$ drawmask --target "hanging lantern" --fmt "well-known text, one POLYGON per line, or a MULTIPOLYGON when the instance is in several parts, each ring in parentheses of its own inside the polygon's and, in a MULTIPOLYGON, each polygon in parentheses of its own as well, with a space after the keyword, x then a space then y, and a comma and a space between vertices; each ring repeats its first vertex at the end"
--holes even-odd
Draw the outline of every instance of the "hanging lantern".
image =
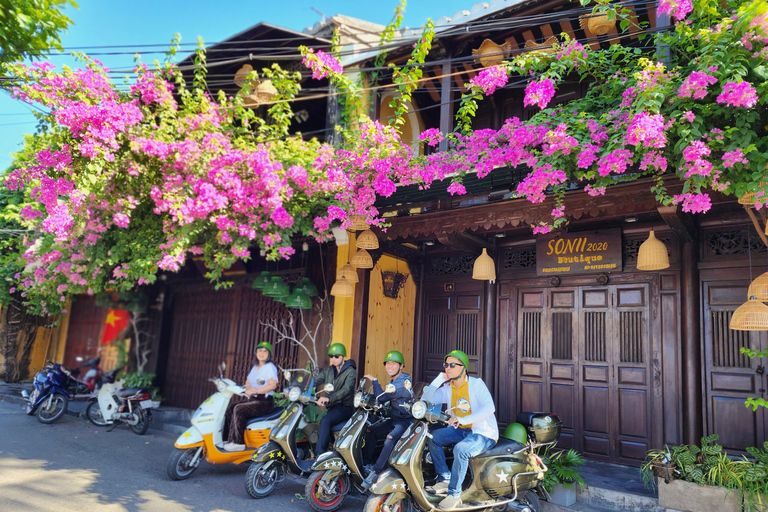
POLYGON ((668 253, 666 245, 655 237, 654 230, 651 230, 648 238, 639 248, 637 258, 637 270, 649 271, 666 269, 670 266, 668 253))
POLYGON ((509 42, 499 45, 489 39, 485 39, 481 44, 479 48, 472 50, 472 54, 475 58, 475 61, 479 62, 484 67, 488 67, 497 66, 503 63, 507 55, 511 49, 511 45, 509 42))
POLYGON ((768 272, 764 273, 754 280, 753 280, 748 289, 748 297, 752 297, 756 298, 759 302, 768 302, 768 272))
POLYGON ((337 297, 354 297, 354 288, 343 276, 334 283, 331 289, 331 295, 337 297))
POLYGON ((365 217, 360 215, 354 215, 352 218, 352 224, 350 228, 351 231, 363 231, 368 230, 369 226, 365 219, 365 217))
POLYGON ((266 271, 262 271, 259 276, 255 278, 252 284, 252 289, 263 290, 267 286, 270 281, 271 277, 270 272, 266 271))
MULTIPOLYGON (((756 202, 755 196, 755 192, 747 192, 738 199, 738 203, 744 205, 750 206, 755 204, 756 202)), ((766 183, 761 181, 758 185, 762 190, 765 187, 766 183)), ((764 193, 761 198, 761 202, 765 202, 766 195, 765 197, 764 193)))
POLYGON ((487 253, 486 249, 483 247, 482 254, 474 261, 472 278, 478 280, 495 280, 496 278, 495 265, 493 260, 487 253))
POLYGON ((286 296, 290 294, 290 290, 287 284, 283 281, 281 277, 277 276, 273 276, 270 280, 269 285, 265 286, 262 293, 266 296, 275 298, 280 297, 286 296))
POLYGON ((343 266, 339 270, 337 274, 337 280, 342 277, 346 279, 350 283, 355 283, 359 282, 356 268, 349 263, 348 263, 343 266))
POLYGON ((607 13, 603 12, 601 13, 591 13, 580 16, 580 25, 582 29, 587 29, 594 35, 604 35, 614 28, 616 23, 616 18, 609 20, 607 13))
POLYGON ((527 40, 524 46, 524 50, 533 54, 548 54, 553 53, 558 50, 553 46, 559 43, 558 39, 552 35, 546 40, 542 43, 537 43, 533 40, 527 40))
POLYGON ((379 249, 379 243, 378 239, 374 233, 369 229, 367 229, 361 233, 357 239, 357 243, 356 244, 358 249, 379 249))
POLYGON ((277 302, 282 303, 287 305, 287 303, 291 296, 290 292, 289 294, 272 297, 273 300, 277 302))
POLYGON ((301 287, 297 285, 294 289, 292 293, 287 300, 286 305, 287 307, 295 309, 304 309, 304 310, 312 308, 312 303, 311 299, 304 291, 301 287))
POLYGON ((373 260, 370 254, 364 249, 360 249, 352 258, 350 262, 353 267, 365 269, 373 268, 373 260))
POLYGON ((299 288, 309 297, 313 297, 318 296, 318 290, 316 285, 314 285, 308 277, 302 277, 296 287, 299 288))
POLYGON ((756 331, 761 331, 768 330, 768 307, 753 296, 751 296, 748 301, 743 304, 736 309, 733 314, 730 321, 729 328, 733 330, 756 331))

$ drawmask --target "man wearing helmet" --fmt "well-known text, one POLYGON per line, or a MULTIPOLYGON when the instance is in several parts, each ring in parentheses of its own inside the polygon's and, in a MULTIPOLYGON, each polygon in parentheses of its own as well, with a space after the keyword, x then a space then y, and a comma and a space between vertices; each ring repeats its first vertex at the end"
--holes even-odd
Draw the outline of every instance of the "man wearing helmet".
POLYGON ((345 346, 339 342, 330 345, 328 352, 331 364, 327 368, 320 370, 315 379, 316 390, 321 391, 326 383, 332 383, 335 389, 326 396, 319 397, 317 401, 318 406, 327 406, 327 412, 320 422, 318 435, 317 450, 318 454, 326 452, 330 441, 332 427, 349 419, 354 411, 353 406, 355 386, 357 378, 356 365, 354 360, 345 360, 346 352, 345 346))
POLYGON ((389 351, 384 360, 385 369, 395 387, 395 391, 391 393, 385 393, 375 376, 366 373, 364 377, 373 383, 373 392, 380 402, 390 401, 391 414, 389 419, 377 423, 370 428, 364 449, 366 458, 371 461, 375 452, 376 444, 379 439, 385 439, 381 453, 373 466, 368 468, 369 472, 361 487, 367 490, 374 483, 379 473, 383 470, 396 443, 410 424, 413 419, 409 411, 400 405, 411 397, 410 388, 411 377, 402 371, 404 364, 404 357, 400 351, 389 351), (409 384, 406 387, 406 380, 409 384))
POLYGON ((433 430, 428 445, 439 480, 430 490, 436 494, 448 494, 438 505, 441 510, 452 510, 461 505, 460 495, 470 459, 490 449, 496 444, 499 435, 493 400, 483 380, 466 375, 469 359, 463 351, 453 350, 445 356, 443 366, 445 370, 429 385, 436 389, 434 397, 435 402, 447 403, 452 415, 447 427, 433 430), (448 470, 443 447, 453 445, 453 467, 448 470), (467 401, 470 409, 464 413, 456 406, 467 401))

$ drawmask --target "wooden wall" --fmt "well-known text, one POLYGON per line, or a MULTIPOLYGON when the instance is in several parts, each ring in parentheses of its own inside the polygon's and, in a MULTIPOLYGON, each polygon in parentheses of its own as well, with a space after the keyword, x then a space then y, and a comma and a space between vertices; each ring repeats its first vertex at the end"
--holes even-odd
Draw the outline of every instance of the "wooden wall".
POLYGON ((383 382, 388 382, 389 378, 382 363, 388 351, 397 350, 403 353, 405 361, 405 372, 413 374, 414 320, 416 295, 417 291, 413 276, 409 275, 404 286, 400 289, 397 299, 386 297, 383 292, 382 271, 398 271, 402 273, 410 273, 406 263, 384 254, 370 273, 370 281, 368 315, 364 372, 357 371, 361 377, 365 372, 373 375, 383 382))

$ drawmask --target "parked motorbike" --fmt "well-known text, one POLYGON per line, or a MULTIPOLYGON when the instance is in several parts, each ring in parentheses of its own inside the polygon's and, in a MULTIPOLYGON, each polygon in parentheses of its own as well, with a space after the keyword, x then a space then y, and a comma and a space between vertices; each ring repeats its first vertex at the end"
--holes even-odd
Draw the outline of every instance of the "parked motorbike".
MULTIPOLYGON (((497 511, 510 509, 521 512, 541 512, 540 496, 549 497, 541 485, 547 468, 535 451, 544 446, 557 444, 562 423, 555 414, 526 412, 518 414, 517 420, 527 432, 527 439, 514 440, 501 437, 494 448, 470 460, 468 475, 463 483, 461 496, 462 504, 456 511, 492 510, 497 511)), ((431 424, 440 423, 446 424, 449 417, 440 412, 440 405, 429 402, 429 387, 423 398, 411 406, 411 413, 417 420, 406 431, 396 445, 389 460, 390 467, 381 473, 371 489, 372 494, 367 501, 364 508, 365 512, 405 512, 413 506, 427 512, 434 512, 444 496, 429 494, 425 489, 421 466, 431 424)), ((461 410, 468 410, 469 403, 456 405, 461 410)))
POLYGON ((256 448, 267 442, 270 431, 286 408, 277 406, 270 414, 252 419, 248 422, 244 435, 246 450, 231 452, 223 449, 224 440, 222 433, 227 408, 233 395, 245 396, 245 389, 231 380, 223 377, 226 366, 223 362, 220 366, 220 376, 210 380, 215 383, 217 391, 201 404, 190 420, 192 426, 176 440, 174 450, 171 454, 167 467, 167 474, 173 480, 181 480, 189 477, 197 468, 202 458, 212 464, 238 464, 250 460, 256 448))
MULTIPOLYGON (((70 370, 71 380, 75 381, 75 388, 71 389, 72 384, 70 382, 70 394, 74 395, 87 394, 93 393, 96 389, 100 387, 103 381, 103 372, 99 365, 100 363, 100 356, 83 363, 77 368, 70 370), (80 381, 79 377, 82 367, 89 367, 89 369, 80 381)), ((75 358, 78 362, 83 361, 81 357, 75 358)))
MULTIPOLYGON (((370 415, 377 412, 383 407, 372 394, 372 388, 364 393, 365 379, 361 379, 352 405, 357 409, 338 434, 332 450, 318 456, 311 468, 312 472, 306 484, 305 493, 310 506, 318 512, 331 512, 339 508, 345 500, 353 485, 360 493, 365 492, 361 485, 366 476, 363 469, 362 449, 367 428, 371 424, 370 415)), ((395 391, 394 385, 389 383, 383 393, 390 393, 395 391)))
MULTIPOLYGON (((285 371, 286 380, 291 383, 287 396, 291 403, 269 433, 269 442, 260 446, 252 456, 253 462, 246 475, 245 489, 251 497, 257 499, 269 496, 279 482, 283 481, 286 474, 296 477, 306 477, 311 471, 314 460, 308 458, 311 454, 309 449, 303 449, 298 446, 309 441, 316 442, 319 424, 305 422, 305 404, 317 402, 310 395, 313 385, 314 379, 300 374, 296 381, 291 382, 291 371, 285 371)), ((334 390, 333 384, 327 382, 321 392, 330 393, 334 390)), ((308 373, 306 370, 297 370, 308 373)))
POLYGON ((53 423, 62 417, 67 412, 70 396, 66 389, 68 377, 60 364, 48 362, 35 376, 31 394, 25 390, 21 392, 23 397, 27 401, 26 410, 27 415, 35 414, 40 422, 47 424, 53 423))
POLYGON ((113 425, 111 430, 121 423, 128 425, 135 434, 142 435, 146 432, 152 419, 151 410, 153 406, 148 389, 135 387, 122 390, 122 380, 114 382, 114 376, 118 370, 114 370, 108 374, 107 382, 101 386, 96 400, 91 402, 86 409, 86 416, 94 425, 101 426, 113 425))

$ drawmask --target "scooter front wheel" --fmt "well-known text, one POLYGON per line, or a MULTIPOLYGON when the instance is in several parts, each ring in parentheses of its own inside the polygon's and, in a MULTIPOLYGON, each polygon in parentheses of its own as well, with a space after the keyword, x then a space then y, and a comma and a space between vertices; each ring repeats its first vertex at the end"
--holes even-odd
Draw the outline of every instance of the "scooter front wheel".
MULTIPOLYGON (((364 506, 363 512, 383 512, 382 507, 391 494, 380 495, 372 494, 367 500, 364 506)), ((412 508, 411 505, 410 498, 404 498, 394 503, 389 509, 392 512, 411 512, 412 508)))
POLYGON ((204 447, 196 447, 187 449, 174 449, 169 459, 167 467, 167 473, 170 478, 177 481, 188 478, 198 467, 202 458, 202 453, 196 457, 198 451, 202 451, 204 447))
POLYGON ((252 463, 247 472, 245 485, 247 493, 254 499, 264 498, 270 495, 275 488, 277 483, 280 470, 280 463, 274 463, 271 467, 264 469, 265 463, 252 463))
POLYGON ((37 409, 37 417, 39 421, 45 424, 49 424, 53 423, 62 417, 68 409, 68 398, 64 395, 60 393, 54 393, 50 396, 45 398, 39 405, 37 409))
POLYGON ((89 404, 86 409, 86 416, 88 420, 92 423, 97 426, 105 426, 110 425, 104 418, 98 402, 94 401, 89 404))
POLYGON ((305 492, 308 502, 312 509, 318 512, 331 512, 336 510, 342 505, 346 498, 349 488, 349 480, 346 474, 338 474, 329 482, 322 481, 325 471, 314 471, 310 475, 305 487, 305 492))

